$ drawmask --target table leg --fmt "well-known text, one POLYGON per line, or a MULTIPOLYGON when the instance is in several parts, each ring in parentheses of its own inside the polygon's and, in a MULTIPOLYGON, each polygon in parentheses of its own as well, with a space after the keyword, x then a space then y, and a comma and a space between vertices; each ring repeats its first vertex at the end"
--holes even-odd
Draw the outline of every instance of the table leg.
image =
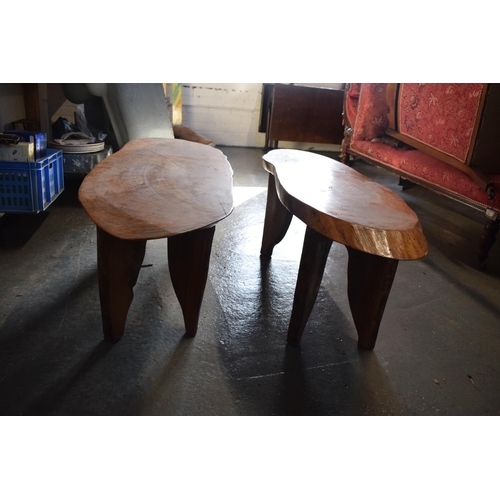
POLYGON ((174 290, 181 306, 183 313, 187 336, 194 336, 197 331, 200 311, 208 274, 212 243, 216 226, 209 227, 174 236, 168 239, 168 261, 170 274, 174 290))
POLYGON ((348 274, 348 296, 352 315, 358 334, 358 347, 364 349, 374 349, 379 328, 399 261, 365 253, 351 248, 347 248, 349 253, 348 274))
POLYGON ((302 335, 316 299, 322 279, 328 255, 332 244, 331 240, 319 233, 308 227, 307 226, 295 292, 292 313, 288 331, 287 343, 297 348, 300 344, 302 335))
POLYGON ((98 276, 99 280, 99 291, 102 315, 104 338, 109 341, 115 342, 119 340, 124 332, 126 319, 133 297, 133 288, 136 284, 143 260, 146 246, 146 240, 122 240, 111 235, 97 227, 98 276))
POLYGON ((274 246, 280 242, 285 236, 290 224, 293 215, 281 204, 276 191, 275 179, 273 175, 269 173, 267 198, 265 218, 262 244, 261 249, 261 255, 267 257, 271 257, 274 246))

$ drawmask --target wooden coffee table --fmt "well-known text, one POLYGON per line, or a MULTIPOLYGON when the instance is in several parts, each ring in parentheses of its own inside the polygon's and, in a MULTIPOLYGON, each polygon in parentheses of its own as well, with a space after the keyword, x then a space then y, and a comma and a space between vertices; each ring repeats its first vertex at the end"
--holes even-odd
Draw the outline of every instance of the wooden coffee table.
POLYGON ((315 302, 332 242, 344 244, 348 251, 348 297, 353 318, 358 334, 358 347, 369 349, 374 348, 381 320, 397 268, 399 260, 414 260, 423 258, 427 253, 428 247, 417 216, 397 194, 369 179, 346 165, 321 155, 303 151, 282 149, 272 151, 263 156, 264 168, 270 173, 261 255, 265 257, 271 257, 274 246, 282 240, 294 215, 307 225, 287 339, 289 345, 298 346, 308 319, 315 302))
POLYGON ((197 333, 199 315, 208 273, 211 249, 216 223, 229 215, 233 209, 232 190, 232 168, 220 150, 204 145, 177 139, 141 139, 130 141, 120 150, 98 164, 83 181, 79 191, 79 198, 85 210, 97 227, 97 251, 100 299, 105 340, 118 341, 124 333, 126 317, 133 298, 133 292, 144 257, 147 240, 168 238, 168 263, 172 283, 182 309, 187 334, 193 336, 197 333))

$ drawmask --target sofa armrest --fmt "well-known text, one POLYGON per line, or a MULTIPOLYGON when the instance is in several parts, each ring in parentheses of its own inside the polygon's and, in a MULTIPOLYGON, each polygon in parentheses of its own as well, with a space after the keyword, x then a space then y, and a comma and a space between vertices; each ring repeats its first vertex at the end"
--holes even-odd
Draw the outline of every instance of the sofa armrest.
POLYGON ((377 84, 362 84, 360 89, 355 120, 353 127, 353 139, 367 141, 384 136, 389 124, 388 114, 389 112, 389 107, 386 100, 386 88, 387 84, 383 83, 377 84))
POLYGON ((347 88, 345 92, 344 107, 344 127, 352 132, 356 118, 358 106, 361 84, 359 83, 350 83, 347 88))

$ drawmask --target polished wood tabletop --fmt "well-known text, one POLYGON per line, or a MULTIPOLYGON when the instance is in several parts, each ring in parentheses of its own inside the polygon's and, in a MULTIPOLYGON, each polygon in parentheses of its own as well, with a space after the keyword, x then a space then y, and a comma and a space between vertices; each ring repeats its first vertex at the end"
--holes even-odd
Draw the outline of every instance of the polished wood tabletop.
POLYGON ((422 258, 427 254, 428 246, 417 216, 399 195, 354 170, 346 165, 322 155, 296 150, 279 149, 271 151, 263 156, 265 170, 274 175, 277 194, 281 203, 293 214, 313 229, 330 239, 354 249, 388 258, 402 260, 413 260, 422 258))
POLYGON ((123 148, 101 162, 84 179, 79 191, 79 198, 87 214, 98 227, 115 237, 131 240, 145 240, 163 238, 205 227, 216 223, 229 215, 233 209, 232 186, 232 169, 226 158, 220 150, 201 144, 178 139, 148 139, 131 140, 123 148))

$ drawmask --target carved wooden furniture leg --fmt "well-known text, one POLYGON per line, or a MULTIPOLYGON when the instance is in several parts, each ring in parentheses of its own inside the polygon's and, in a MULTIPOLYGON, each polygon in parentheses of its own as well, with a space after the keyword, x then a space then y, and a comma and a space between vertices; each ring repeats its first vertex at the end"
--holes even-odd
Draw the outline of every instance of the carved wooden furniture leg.
POLYGON ((308 227, 307 226, 294 298, 293 307, 288 331, 287 342, 292 346, 299 347, 302 335, 316 299, 322 279, 328 255, 333 241, 328 238, 308 227))
POLYGON ((350 141, 350 137, 349 137, 346 132, 345 138, 343 140, 341 145, 340 160, 343 164, 348 165, 350 164, 350 156, 348 152, 348 148, 350 141))
POLYGON ((263 237, 261 249, 261 255, 267 258, 271 256, 275 245, 279 243, 284 237, 290 225, 292 217, 292 213, 287 210, 281 203, 277 194, 274 176, 270 172, 269 176, 266 208, 264 226, 263 237))
POLYGON ((124 332, 126 318, 133 298, 133 288, 136 283, 143 260, 146 246, 146 240, 123 240, 112 236, 97 226, 98 277, 104 336, 106 340, 114 342, 118 341, 124 332))
POLYGON ((348 247, 349 260, 348 265, 348 297, 353 318, 358 334, 358 348, 373 349, 375 344, 380 324, 398 265, 398 260, 392 259, 370 254, 357 250, 348 247))
POLYGON ((496 218, 494 219, 488 218, 484 228, 480 243, 479 258, 480 264, 482 265, 488 256, 489 252, 493 246, 496 240, 496 236, 499 230, 500 226, 500 219, 496 218))
POLYGON ((168 261, 170 274, 174 290, 182 308, 187 336, 194 336, 197 331, 200 311, 208 274, 212 243, 216 226, 209 227, 189 232, 168 238, 168 261))

